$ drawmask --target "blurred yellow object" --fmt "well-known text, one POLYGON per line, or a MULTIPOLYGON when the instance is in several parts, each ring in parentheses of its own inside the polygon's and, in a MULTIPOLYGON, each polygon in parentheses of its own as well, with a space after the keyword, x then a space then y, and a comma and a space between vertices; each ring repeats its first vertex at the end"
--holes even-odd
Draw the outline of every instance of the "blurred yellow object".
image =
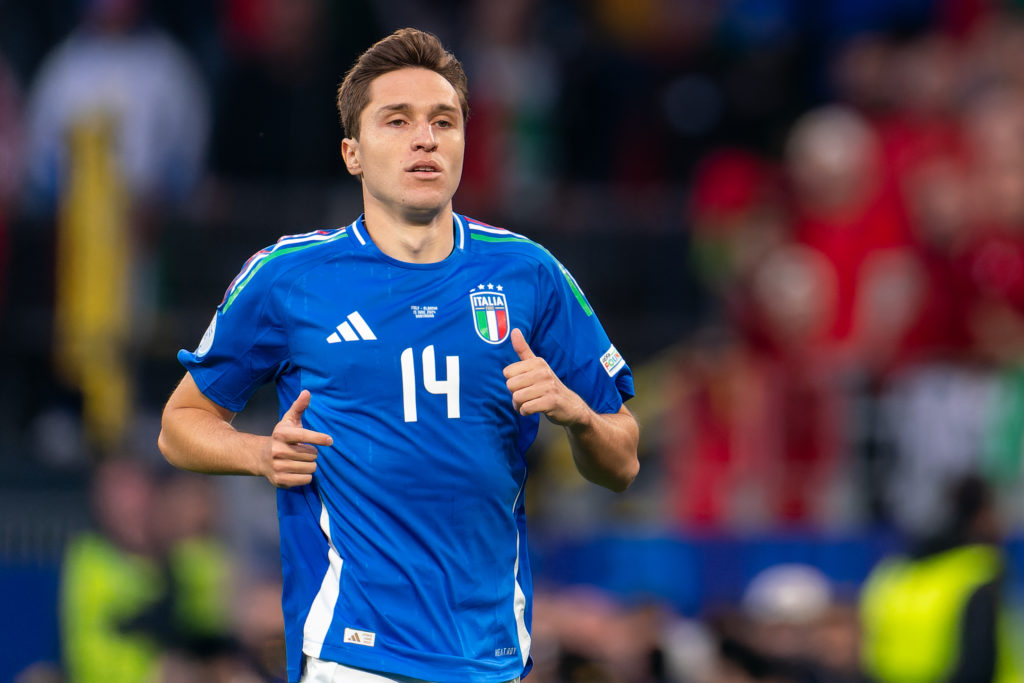
MULTIPOLYGON (((1003 571, 1004 556, 998 547, 978 544, 962 546, 915 560, 902 557, 890 557, 873 570, 865 585, 861 600, 863 636, 863 663, 865 672, 881 683, 930 683, 946 680, 954 670, 961 655, 959 646, 965 609, 972 594, 983 585, 995 580, 1003 571)), ((995 683, 1008 683, 1022 680, 1017 646, 1009 632, 1009 616, 1001 612, 997 629, 995 683)))
POLYGON ((69 681, 76 683, 98 683, 102 681, 118 681, 122 683, 142 683, 155 679, 160 651, 160 645, 147 633, 123 631, 122 625, 160 599, 165 588, 159 568, 150 559, 123 551, 101 535, 90 533, 77 538, 69 546, 63 567, 61 593, 61 630, 65 663, 69 681))
POLYGON ((64 661, 70 683, 148 683, 159 679, 160 662, 169 646, 202 649, 205 643, 216 643, 230 632, 231 568, 227 552, 221 543, 205 537, 184 539, 169 549, 164 568, 155 558, 125 550, 100 533, 88 532, 69 543, 62 570, 60 613, 64 661), (163 602, 170 604, 170 611, 162 611, 163 602))
POLYGON ((177 585, 177 603, 175 607, 175 616, 178 622, 186 626, 192 636, 213 637, 225 634, 230 627, 229 593, 226 588, 232 584, 232 570, 230 560, 223 544, 208 537, 196 536, 178 543, 171 553, 171 571, 177 585))
POLYGON ((86 430, 93 443, 104 449, 116 446, 124 434, 131 405, 131 390, 127 359, 130 324, 130 264, 131 240, 128 227, 128 199, 116 166, 114 121, 107 115, 95 114, 80 121, 68 131, 69 177, 61 202, 58 219, 55 324, 55 364, 60 375, 72 386, 81 389, 86 430))

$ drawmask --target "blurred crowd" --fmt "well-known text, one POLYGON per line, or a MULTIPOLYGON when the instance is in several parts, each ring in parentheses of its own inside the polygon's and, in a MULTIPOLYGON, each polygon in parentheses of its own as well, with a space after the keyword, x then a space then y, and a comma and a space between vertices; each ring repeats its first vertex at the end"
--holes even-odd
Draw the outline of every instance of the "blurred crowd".
MULTIPOLYGON (((1024 527, 1021 459, 1024 424, 1024 3, 1007 0, 502 0, 219 0, 52 0, 30 3, 0 0, 0 349, 10 360, 0 380, 0 490, 13 490, 42 471, 79 474, 98 500, 89 526, 80 508, 65 511, 77 532, 62 546, 62 664, 26 669, 24 681, 91 680, 78 639, 130 633, 122 660, 171 680, 274 680, 280 673, 272 497, 240 484, 168 474, 154 447, 159 410, 181 372, 173 353, 197 342, 225 287, 247 256, 284 234, 344 224, 359 210, 359 191, 341 164, 333 91, 357 53, 393 28, 410 24, 435 32, 465 62, 471 94, 466 166, 455 209, 539 239, 571 267, 636 373, 638 397, 630 404, 642 424, 641 477, 616 499, 580 482, 561 441, 541 432, 529 500, 540 545, 609 528, 655 528, 696 536, 896 531, 917 559, 930 539, 965 540, 950 488, 972 477, 991 491, 998 541, 1024 527), (130 605, 100 607, 103 590, 129 594, 130 605)), ((760 573, 731 604, 684 615, 657 600, 624 603, 604 591, 539 582, 535 618, 535 681, 858 681, 864 674, 858 593, 812 566, 786 562, 760 573)), ((276 413, 272 397, 260 393, 241 420, 264 432, 276 413)))
POLYGON ((275 679, 283 668, 283 621, 280 608, 280 584, 276 574, 254 573, 216 532, 217 503, 209 479, 192 473, 155 469, 130 458, 105 459, 93 472, 92 504, 97 526, 74 537, 66 549, 61 571, 59 608, 64 670, 69 681, 152 680, 181 683, 225 680, 249 682, 275 679))
POLYGON ((1024 24, 998 16, 979 21, 964 36, 934 31, 904 37, 860 36, 843 44, 834 61, 835 99, 802 113, 788 130, 777 158, 735 147, 717 149, 697 165, 691 194, 692 264, 713 296, 714 308, 672 365, 673 400, 664 452, 672 515, 686 525, 721 527, 770 524, 857 525, 889 521, 909 533, 924 534, 942 522, 941 492, 953 479, 976 472, 998 485, 1012 523, 1020 524, 1021 445, 1020 368, 1024 307, 1024 173, 1024 24))

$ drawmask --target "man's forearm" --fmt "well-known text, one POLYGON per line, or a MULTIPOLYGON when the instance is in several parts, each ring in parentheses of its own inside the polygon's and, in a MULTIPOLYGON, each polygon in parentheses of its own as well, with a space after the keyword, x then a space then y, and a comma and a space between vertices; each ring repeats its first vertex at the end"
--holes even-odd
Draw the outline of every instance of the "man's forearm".
POLYGON ((172 394, 163 412, 162 429, 158 441, 160 450, 171 464, 184 469, 212 474, 242 474, 262 476, 275 486, 286 488, 309 484, 316 469, 317 447, 330 446, 334 441, 329 435, 302 428, 302 416, 312 399, 309 391, 303 390, 274 428, 270 437, 236 431, 230 423, 235 414, 210 400, 201 392, 189 373, 184 378, 172 394))
POLYGON ((177 467, 192 471, 215 474, 233 474, 262 475, 259 466, 259 454, 265 447, 264 443, 269 437, 239 432, 226 420, 201 408, 168 406, 164 413, 158 445, 167 461, 177 467))
POLYGON ((639 470, 637 451, 639 436, 639 429, 633 416, 623 407, 618 414, 602 414, 591 411, 586 419, 566 427, 576 467, 583 476, 590 481, 617 492, 625 490, 633 481, 639 470))

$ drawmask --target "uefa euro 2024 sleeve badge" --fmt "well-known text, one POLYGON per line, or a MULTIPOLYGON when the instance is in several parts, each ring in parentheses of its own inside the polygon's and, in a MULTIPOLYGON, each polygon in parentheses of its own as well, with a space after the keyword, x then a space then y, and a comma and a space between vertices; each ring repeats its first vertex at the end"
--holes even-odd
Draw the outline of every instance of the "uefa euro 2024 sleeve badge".
POLYGON ((500 344, 508 338, 510 330, 507 300, 502 286, 489 283, 477 285, 469 294, 476 333, 484 341, 491 344, 500 344))

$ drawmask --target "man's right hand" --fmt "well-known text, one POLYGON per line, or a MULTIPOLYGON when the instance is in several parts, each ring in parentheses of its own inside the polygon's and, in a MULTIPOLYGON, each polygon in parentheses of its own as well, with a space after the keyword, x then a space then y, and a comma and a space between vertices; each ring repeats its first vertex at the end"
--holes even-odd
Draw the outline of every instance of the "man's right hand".
POLYGON ((330 446, 333 442, 332 436, 307 429, 302 426, 302 416, 312 400, 309 390, 302 390, 294 402, 275 427, 261 455, 262 474, 271 483, 278 488, 288 488, 309 484, 316 469, 317 446, 330 446))

